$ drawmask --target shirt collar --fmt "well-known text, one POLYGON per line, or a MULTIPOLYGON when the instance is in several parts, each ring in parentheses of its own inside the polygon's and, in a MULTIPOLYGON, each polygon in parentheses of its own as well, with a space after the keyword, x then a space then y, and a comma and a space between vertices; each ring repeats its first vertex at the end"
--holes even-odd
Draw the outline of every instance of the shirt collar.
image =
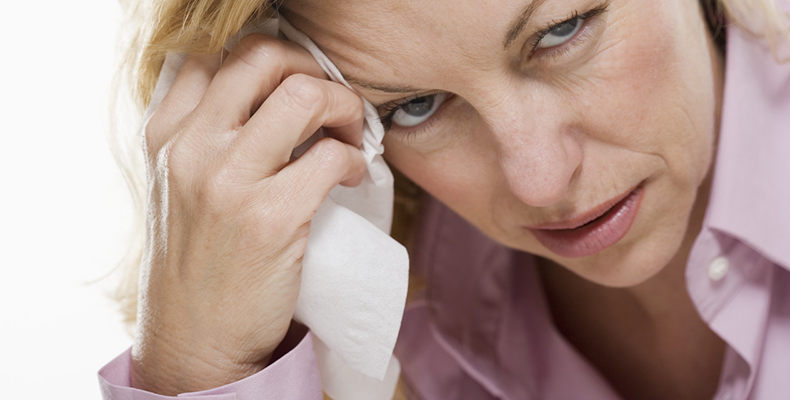
POLYGON ((728 29, 725 83, 718 151, 707 219, 708 226, 736 237, 772 261, 790 270, 790 65, 776 63, 769 49, 755 39, 746 36, 741 30, 732 27, 728 29))

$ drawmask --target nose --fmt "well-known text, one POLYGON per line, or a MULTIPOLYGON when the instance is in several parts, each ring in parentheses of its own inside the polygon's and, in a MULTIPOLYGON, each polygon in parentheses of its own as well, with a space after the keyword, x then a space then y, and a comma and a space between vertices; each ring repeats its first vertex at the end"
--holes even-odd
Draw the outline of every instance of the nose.
POLYGON ((499 164, 506 183, 513 194, 526 204, 535 207, 549 206, 561 200, 567 193, 573 181, 573 177, 582 165, 583 151, 580 143, 581 135, 579 129, 573 124, 565 106, 547 101, 538 102, 527 99, 523 101, 512 101, 500 102, 486 112, 489 116, 484 116, 496 145, 499 164))

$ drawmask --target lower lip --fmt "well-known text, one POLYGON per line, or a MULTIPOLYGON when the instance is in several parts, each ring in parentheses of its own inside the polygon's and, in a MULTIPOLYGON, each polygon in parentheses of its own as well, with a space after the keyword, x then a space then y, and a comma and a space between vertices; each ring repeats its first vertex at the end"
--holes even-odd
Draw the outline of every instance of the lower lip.
POLYGON ((583 257, 595 254, 613 245, 623 238, 629 230, 637 214, 643 196, 643 190, 640 186, 596 220, 581 227, 572 229, 530 229, 540 243, 551 251, 562 257, 571 258, 583 257))

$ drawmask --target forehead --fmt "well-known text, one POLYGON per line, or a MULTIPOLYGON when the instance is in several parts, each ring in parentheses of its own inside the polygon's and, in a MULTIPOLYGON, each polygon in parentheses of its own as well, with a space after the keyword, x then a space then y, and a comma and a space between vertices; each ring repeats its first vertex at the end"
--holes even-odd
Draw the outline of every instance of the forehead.
POLYGON ((501 54, 508 26, 532 0, 432 0, 428 1, 396 0, 286 0, 283 5, 283 13, 291 23, 311 37, 333 61, 345 75, 378 82, 401 83, 428 89, 440 88, 443 80, 463 73, 467 69, 479 71, 493 66, 498 60, 491 55, 501 54))

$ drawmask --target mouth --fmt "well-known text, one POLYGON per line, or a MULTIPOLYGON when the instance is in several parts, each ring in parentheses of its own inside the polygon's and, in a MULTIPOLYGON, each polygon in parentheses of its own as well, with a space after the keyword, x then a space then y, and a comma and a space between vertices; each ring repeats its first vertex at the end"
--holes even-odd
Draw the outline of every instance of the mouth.
POLYGON ((570 258, 578 258, 595 254, 613 245, 622 239, 629 230, 636 216, 643 197, 644 190, 641 184, 630 191, 606 202, 586 213, 566 221, 547 223, 534 226, 528 228, 543 246, 560 256, 570 258))

